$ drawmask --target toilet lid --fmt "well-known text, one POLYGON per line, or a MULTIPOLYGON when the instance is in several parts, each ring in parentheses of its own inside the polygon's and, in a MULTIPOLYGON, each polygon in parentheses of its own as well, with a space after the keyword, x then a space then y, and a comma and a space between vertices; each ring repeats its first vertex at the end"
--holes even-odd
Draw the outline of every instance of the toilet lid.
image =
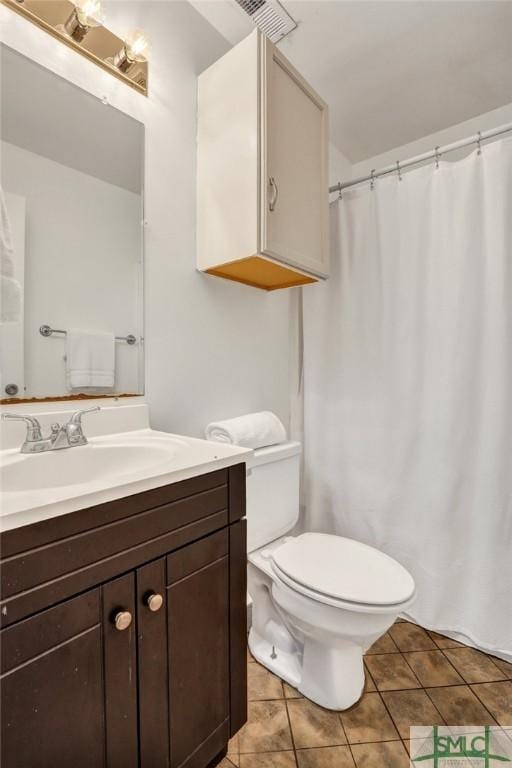
POLYGON ((368 605, 390 605, 406 601, 413 595, 415 588, 413 579, 406 569, 395 560, 379 550, 357 541, 339 536, 317 533, 306 533, 292 539, 273 551, 272 558, 278 569, 294 582, 315 592, 335 599, 368 605))

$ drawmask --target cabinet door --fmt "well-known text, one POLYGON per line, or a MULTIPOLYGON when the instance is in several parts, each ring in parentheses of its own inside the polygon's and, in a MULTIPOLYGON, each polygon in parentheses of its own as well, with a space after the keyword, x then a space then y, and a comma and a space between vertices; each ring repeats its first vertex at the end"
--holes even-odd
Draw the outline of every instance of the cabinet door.
POLYGON ((265 254, 325 278, 329 271, 329 235, 327 149, 328 114, 326 105, 301 76, 269 41, 263 39, 262 72, 263 103, 262 114, 262 250, 265 254))
POLYGON ((169 768, 168 663, 167 652, 166 559, 162 558, 137 569, 137 590, 139 683, 140 768, 169 768))
POLYGON ((126 627, 126 616, 134 616, 133 575, 128 575, 66 601, 2 630, 0 635, 1 657, 1 768, 137 768, 138 756, 137 733, 135 650, 133 622, 126 627), (123 611, 125 619, 124 629, 116 628, 114 621, 117 614, 123 611))
POLYGON ((222 530, 168 556, 167 561, 168 590, 167 601, 168 631, 171 767, 203 768, 226 746, 229 736, 229 567, 227 530, 222 530))
POLYGON ((106 765, 105 752, 106 737, 100 588, 65 602, 3 630, 0 636, 1 650, 1 719, 2 723, 1 764, 4 768, 101 768, 106 765))
POLYGON ((102 585, 104 656, 106 745, 106 762, 108 768, 137 768, 138 764, 137 680, 135 585, 135 573, 129 573, 102 585))

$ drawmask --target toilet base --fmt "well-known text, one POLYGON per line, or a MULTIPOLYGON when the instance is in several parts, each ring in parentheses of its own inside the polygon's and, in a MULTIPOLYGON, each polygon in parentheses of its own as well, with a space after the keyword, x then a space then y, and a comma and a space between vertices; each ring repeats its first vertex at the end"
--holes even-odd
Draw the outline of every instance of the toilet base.
POLYGON ((277 647, 257 633, 253 626, 249 633, 248 643, 249 649, 253 657, 260 663, 284 681, 296 689, 301 681, 301 660, 297 653, 289 652, 277 647))
POLYGON ((249 650, 256 660, 306 697, 324 708, 338 711, 346 709, 358 701, 363 692, 365 680, 361 648, 349 643, 342 647, 327 647, 311 638, 306 638, 302 654, 298 652, 289 652, 273 644, 258 634, 254 627, 250 631, 248 641, 249 650))
POLYGON ((327 646, 314 638, 306 638, 304 648, 302 679, 297 689, 306 697, 325 708, 335 710, 343 710, 349 708, 359 700, 364 690, 365 678, 362 649, 354 644, 349 643, 327 646))

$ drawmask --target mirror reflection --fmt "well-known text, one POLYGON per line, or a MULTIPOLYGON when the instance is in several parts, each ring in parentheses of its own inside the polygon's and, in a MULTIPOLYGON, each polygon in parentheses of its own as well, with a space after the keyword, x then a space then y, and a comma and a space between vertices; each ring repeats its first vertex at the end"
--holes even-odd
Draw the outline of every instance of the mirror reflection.
POLYGON ((1 49, 1 137, 0 308, 1 399, 59 398, 64 396, 130 394, 143 394, 142 316, 143 279, 143 163, 144 129, 142 124, 3 45, 1 49))

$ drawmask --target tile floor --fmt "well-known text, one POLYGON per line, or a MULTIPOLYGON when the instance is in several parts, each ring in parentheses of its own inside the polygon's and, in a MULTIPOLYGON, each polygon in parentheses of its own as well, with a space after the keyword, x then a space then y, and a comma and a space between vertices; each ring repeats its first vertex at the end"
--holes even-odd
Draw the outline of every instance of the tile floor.
POLYGON ((228 756, 221 762, 221 768, 366 768, 408 768, 409 725, 461 724, 482 725, 488 724, 512 726, 512 665, 479 652, 438 634, 399 620, 369 651, 365 658, 367 677, 365 691, 360 701, 348 710, 338 713, 325 710, 306 699, 248 656, 249 721, 230 742, 228 756))

